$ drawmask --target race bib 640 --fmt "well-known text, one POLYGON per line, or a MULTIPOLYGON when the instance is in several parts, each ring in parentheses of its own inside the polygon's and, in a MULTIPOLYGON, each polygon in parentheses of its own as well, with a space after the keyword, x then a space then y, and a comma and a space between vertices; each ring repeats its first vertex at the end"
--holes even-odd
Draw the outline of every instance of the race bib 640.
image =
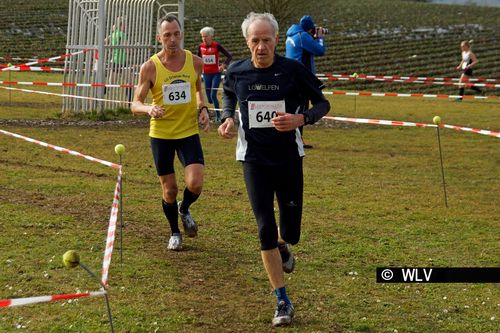
POLYGON ((248 104, 249 124, 249 128, 264 128, 273 127, 271 120, 277 116, 277 112, 285 112, 285 100, 279 101, 249 101, 248 104))

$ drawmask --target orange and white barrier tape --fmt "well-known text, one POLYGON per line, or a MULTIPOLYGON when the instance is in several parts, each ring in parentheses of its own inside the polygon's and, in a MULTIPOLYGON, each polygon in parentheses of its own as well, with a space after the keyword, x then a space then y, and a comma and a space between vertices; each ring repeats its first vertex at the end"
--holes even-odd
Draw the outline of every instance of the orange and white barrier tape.
POLYGON ((132 84, 108 84, 90 83, 86 83, 56 82, 38 82, 16 81, 4 81, 0 80, 0 84, 11 85, 22 85, 45 86, 50 86, 73 87, 98 87, 121 88, 135 88, 136 86, 132 84))
POLYGON ((128 101, 114 100, 105 99, 90 97, 82 96, 66 94, 54 93, 42 91, 38 91, 26 89, 24 89, 9 87, 0 86, 0 89, 10 90, 31 93, 56 96, 73 98, 80 99, 99 101, 114 103, 124 103, 131 104, 133 103, 128 101))
MULTIPOLYGON (((31 58, 13 57, 0 57, 1 60, 8 61, 8 62, 13 61, 35 61, 39 59, 37 58, 31 58)), ((54 62, 65 62, 62 60, 54 60, 54 62)))
POLYGON ((119 205, 119 200, 121 193, 121 187, 120 187, 122 175, 122 166, 114 163, 99 159, 71 150, 50 144, 17 134, 0 129, 0 133, 20 139, 42 146, 64 153, 79 157, 85 158, 85 159, 102 164, 106 166, 114 168, 118 170, 118 179, 115 188, 109 223, 105 249, 103 261, 102 276, 101 280, 104 286, 107 286, 109 271, 115 236, 116 227, 119 205))
MULTIPOLYGON (((63 72, 66 70, 62 68, 43 67, 29 66, 19 65, 19 67, 16 67, 9 70, 10 71, 33 71, 52 72, 63 72)), ((0 65, 0 71, 4 68, 9 68, 9 66, 4 65, 0 65)))
MULTIPOLYGON (((411 76, 389 75, 375 75, 353 74, 316 74, 316 76, 321 77, 330 77, 360 79, 372 80, 375 79, 383 79, 392 80, 396 79, 400 80, 417 81, 455 81, 457 82, 461 79, 453 77, 429 77, 411 76)), ((473 78, 468 77, 464 82, 500 82, 500 79, 495 79, 479 77, 473 78)))
POLYGON ((461 98, 466 99, 495 99, 499 96, 480 96, 466 95, 462 96, 458 95, 433 94, 413 93, 386 93, 364 92, 355 92, 333 91, 324 91, 323 94, 328 95, 336 95, 359 96, 384 97, 412 97, 435 98, 457 99, 461 98))
POLYGON ((55 295, 49 296, 42 296, 23 298, 19 298, 0 300, 0 308, 7 307, 21 306, 26 305, 45 302, 49 302, 62 300, 82 298, 83 297, 88 297, 103 296, 107 293, 104 289, 99 291, 90 292, 86 293, 64 294, 55 295))
POLYGON ((440 124, 439 127, 457 130, 459 131, 463 131, 486 135, 495 137, 500 138, 500 132, 496 131, 492 131, 488 130, 471 128, 458 126, 445 124, 440 124))
MULTIPOLYGON (((325 116, 321 119, 330 120, 334 120, 344 122, 348 122, 368 124, 381 125, 399 126, 422 127, 437 127, 438 125, 433 124, 417 123, 402 121, 383 120, 373 119, 342 117, 325 116)), ((452 129, 456 130, 476 133, 500 138, 500 132, 487 130, 470 128, 453 125, 440 124, 439 127, 452 129)), ((214 110, 223 111, 223 109, 212 108, 209 110, 214 110)), ((239 109, 234 111, 239 112, 239 109)))
POLYGON ((83 158, 87 160, 101 164, 116 169, 121 170, 121 166, 118 164, 92 157, 92 156, 82 154, 76 151, 65 148, 47 143, 14 133, 10 132, 0 129, 0 133, 9 136, 29 142, 61 152, 67 154, 83 158))
POLYGON ((95 49, 86 49, 84 50, 75 52, 54 57, 43 59, 38 59, 34 61, 19 65, 16 65, 0 69, 0 73, 2 71, 8 71, 18 67, 29 66, 41 63, 50 62, 60 59, 86 53, 90 51, 93 51, 95 49))
MULTIPOLYGON (((323 94, 328 95, 336 95, 359 96, 384 97, 414 97, 435 98, 458 99, 458 98, 469 99, 497 99, 499 96, 482 96, 466 95, 462 96, 458 95, 433 94, 413 93, 387 93, 365 92, 356 92, 334 91, 323 91, 323 94)), ((223 90, 223 88, 211 88, 217 90, 223 90)))
POLYGON ((452 129, 462 131, 471 132, 479 134, 491 136, 495 137, 500 138, 500 132, 487 130, 470 128, 453 125, 442 124, 438 125, 433 124, 417 123, 402 121, 383 120, 358 118, 338 117, 325 116, 323 119, 334 120, 344 122, 348 122, 370 124, 396 126, 426 127, 439 127, 452 129))
MULTIPOLYGON (((367 80, 387 82, 407 83, 411 83, 433 85, 458 86, 465 86, 470 87, 474 86, 483 87, 496 88, 500 88, 500 84, 486 83, 473 83, 465 81, 461 82, 441 81, 430 80, 430 81, 417 80, 395 79, 390 79, 374 78, 372 79, 365 79, 367 80)), ((353 81, 358 80, 361 78, 351 77, 319 77, 320 80, 335 81, 353 81)))
MULTIPOLYGON (((413 93, 387 93, 365 92, 356 92, 334 91, 324 91, 323 94, 328 95, 336 95, 359 96, 384 97, 412 97, 435 98, 457 99, 461 98, 466 99, 497 99, 499 96, 482 96, 466 95, 462 96, 458 95, 433 94, 413 93)), ((54 93, 9 87, 0 86, 0 89, 10 90, 41 94, 75 98, 116 103, 125 103, 132 104, 132 102, 116 100, 112 100, 89 97, 65 94, 54 93)), ((118 87, 116 86, 125 87, 129 87, 129 85, 99 85, 100 87, 105 86, 118 87)), ((34 81, 32 85, 49 86, 44 84, 38 84, 34 81)), ((222 90, 222 88, 212 88, 218 90, 222 90)), ((6 83, 10 81, 2 81, 6 83)))
POLYGON ((111 263, 111 259, 113 250, 115 237, 117 220, 119 208, 119 199, 121 195, 121 186, 120 188, 122 173, 121 167, 118 173, 118 177, 115 189, 113 201, 110 216, 105 249, 102 268, 101 277, 101 281, 104 286, 108 285, 109 268, 111 263))

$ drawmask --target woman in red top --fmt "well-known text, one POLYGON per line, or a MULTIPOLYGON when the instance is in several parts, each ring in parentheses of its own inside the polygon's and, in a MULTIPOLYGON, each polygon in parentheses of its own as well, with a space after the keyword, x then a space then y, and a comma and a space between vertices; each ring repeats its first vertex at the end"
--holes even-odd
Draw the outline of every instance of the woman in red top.
POLYGON ((213 39, 215 31, 212 27, 205 27, 200 30, 200 34, 203 42, 198 47, 197 55, 203 59, 203 79, 205 86, 208 102, 214 105, 215 111, 215 120, 218 124, 221 120, 220 115, 219 102, 217 98, 217 90, 220 84, 221 78, 221 73, 229 64, 232 58, 232 54, 228 51, 220 44, 213 39), (222 64, 219 61, 220 52, 225 56, 225 60, 222 64))

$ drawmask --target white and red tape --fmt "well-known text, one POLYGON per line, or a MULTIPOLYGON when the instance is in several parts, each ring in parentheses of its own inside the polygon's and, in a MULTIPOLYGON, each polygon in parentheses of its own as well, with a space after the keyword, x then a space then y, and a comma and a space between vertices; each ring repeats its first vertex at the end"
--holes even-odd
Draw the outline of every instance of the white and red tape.
MULTIPOLYGON (((412 76, 390 75, 376 75, 354 74, 316 74, 316 76, 321 77, 349 78, 353 79, 372 80, 378 79, 385 80, 393 80, 420 81, 455 81, 457 82, 461 79, 454 77, 430 77, 412 76)), ((481 77, 475 78, 469 78, 464 81, 466 82, 500 82, 500 79, 485 78, 481 77)))
MULTIPOLYGON (((107 287, 108 283, 109 269, 111 263, 116 227, 121 191, 120 187, 122 175, 122 166, 120 165, 80 153, 76 151, 54 145, 14 133, 0 129, 0 133, 9 136, 20 139, 67 154, 83 158, 118 170, 118 179, 115 188, 106 241, 106 246, 104 254, 101 278, 102 285, 107 287)), ((48 296, 34 297, 23 299, 0 300, 0 307, 5 307, 43 302, 47 302, 66 298, 73 298, 89 296, 96 296, 91 293, 85 294, 75 294, 48 296)), ((95 292, 103 294, 106 291, 102 292, 95 292)))
POLYGON ((65 97, 69 97, 72 98, 89 100, 100 101, 115 103, 121 103, 130 104, 133 102, 117 100, 113 100, 98 98, 83 96, 55 93, 42 91, 38 91, 26 89, 17 88, 0 86, 0 89, 25 92, 46 95, 65 97))
POLYGON ((322 119, 341 121, 342 122, 347 122, 379 125, 398 126, 421 127, 438 127, 452 129, 460 131, 470 132, 500 138, 500 132, 488 130, 471 128, 453 125, 442 124, 438 125, 432 124, 418 123, 402 121, 383 120, 375 119, 356 118, 342 117, 336 117, 326 116, 322 119))
POLYGON ((118 173, 118 177, 115 189, 111 211, 109 221, 106 243, 104 255, 103 259, 103 263, 101 275, 101 281, 104 286, 108 286, 108 281, 109 271, 114 244, 116 229, 117 220, 119 208, 119 201, 121 194, 121 187, 120 187, 122 175, 122 169, 120 168, 118 173))
POLYGON ((42 63, 51 62, 60 59, 86 53, 90 51, 93 51, 95 49, 86 49, 72 53, 62 55, 44 59, 39 59, 24 64, 9 66, 10 67, 1 68, 0 71, 9 71, 15 68, 24 67, 42 63))
POLYGON ((39 296, 35 297, 19 298, 0 300, 0 308, 7 307, 11 307, 20 306, 38 303, 57 301, 61 300, 74 299, 85 297, 103 296, 107 293, 106 290, 102 290, 98 291, 84 293, 66 294, 53 295, 51 296, 39 296))

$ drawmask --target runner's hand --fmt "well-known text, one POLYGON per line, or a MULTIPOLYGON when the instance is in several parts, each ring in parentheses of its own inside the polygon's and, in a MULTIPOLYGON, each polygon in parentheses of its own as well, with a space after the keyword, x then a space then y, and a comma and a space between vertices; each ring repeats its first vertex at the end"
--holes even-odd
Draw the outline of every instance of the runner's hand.
POLYGON ((148 113, 149 116, 153 118, 160 118, 164 115, 165 111, 165 109, 158 106, 152 106, 150 111, 148 113))
POLYGON ((203 107, 199 115, 199 122, 205 132, 206 132, 209 130, 210 124, 209 120, 208 109, 205 107, 203 107))
POLYGON ((226 118, 224 122, 219 126, 218 131, 219 135, 223 137, 223 138, 230 139, 234 137, 236 135, 235 134, 232 130, 234 126, 234 122, 233 118, 226 118))
POLYGON ((285 132, 286 131, 291 131, 303 125, 304 125, 304 116, 301 114, 293 114, 282 112, 277 112, 277 116, 271 120, 275 128, 279 131, 285 132))

